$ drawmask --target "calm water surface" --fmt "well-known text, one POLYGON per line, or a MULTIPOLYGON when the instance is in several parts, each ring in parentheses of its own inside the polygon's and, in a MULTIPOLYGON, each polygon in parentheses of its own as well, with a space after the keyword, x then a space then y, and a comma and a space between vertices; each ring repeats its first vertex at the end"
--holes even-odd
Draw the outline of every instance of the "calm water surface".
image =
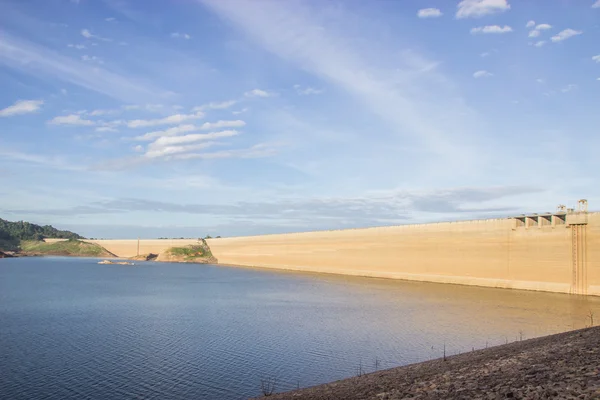
POLYGON ((315 275, 199 265, 144 263, 140 266, 97 265, 98 260, 70 258, 25 258, 0 260, 0 398, 15 399, 240 399, 259 395, 261 379, 277 378, 277 391, 313 385, 356 375, 359 369, 367 372, 439 357, 444 345, 449 354, 586 326, 590 310, 600 316, 600 299, 553 294, 324 275, 315 275))

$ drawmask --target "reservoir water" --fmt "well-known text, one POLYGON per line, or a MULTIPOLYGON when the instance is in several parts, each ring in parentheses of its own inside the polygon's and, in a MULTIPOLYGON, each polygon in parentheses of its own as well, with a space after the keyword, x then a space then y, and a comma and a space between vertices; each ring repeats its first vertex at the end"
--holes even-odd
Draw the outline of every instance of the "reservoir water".
POLYGON ((202 265, 142 263, 138 266, 98 265, 96 259, 66 258, 24 258, 0 260, 0 399, 241 399, 261 395, 261 381, 276 381, 276 392, 304 387, 442 356, 444 347, 451 354, 582 327, 590 324, 590 312, 600 321, 600 298, 533 292, 326 275, 309 274, 202 265))

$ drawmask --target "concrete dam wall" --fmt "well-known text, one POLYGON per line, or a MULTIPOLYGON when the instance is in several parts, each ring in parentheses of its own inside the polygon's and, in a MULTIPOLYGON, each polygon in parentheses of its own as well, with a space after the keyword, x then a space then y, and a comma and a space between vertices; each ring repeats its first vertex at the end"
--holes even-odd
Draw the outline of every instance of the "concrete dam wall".
POLYGON ((508 219, 481 220, 347 230, 215 239, 207 240, 213 254, 222 264, 388 278, 557 292, 577 294, 600 295, 600 213, 565 213, 524 216, 508 219))
MULTIPOLYGON (((537 214, 512 218, 439 223, 360 229, 212 239, 206 240, 213 254, 221 264, 411 280, 592 295, 600 295, 600 213, 576 212, 560 212, 551 214, 537 214)), ((122 257, 132 257, 138 254, 163 253, 167 248, 198 244, 196 239, 139 240, 139 253, 137 240, 89 240, 122 257)))

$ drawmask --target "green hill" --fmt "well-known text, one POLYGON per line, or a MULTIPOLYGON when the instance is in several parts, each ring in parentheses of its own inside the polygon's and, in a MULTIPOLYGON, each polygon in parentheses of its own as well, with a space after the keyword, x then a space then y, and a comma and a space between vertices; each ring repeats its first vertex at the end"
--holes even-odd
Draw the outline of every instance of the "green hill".
POLYGON ((116 256, 97 244, 89 243, 74 239, 69 239, 69 240, 52 243, 47 243, 43 241, 21 241, 20 245, 21 253, 29 255, 46 255, 67 256, 90 257, 116 257, 116 256))
POLYGON ((0 250, 6 250, 13 251, 18 250, 21 242, 31 240, 36 241, 40 241, 46 238, 81 239, 83 239, 83 237, 73 232, 57 229, 49 225, 42 226, 23 221, 13 222, 5 220, 0 218, 0 250))

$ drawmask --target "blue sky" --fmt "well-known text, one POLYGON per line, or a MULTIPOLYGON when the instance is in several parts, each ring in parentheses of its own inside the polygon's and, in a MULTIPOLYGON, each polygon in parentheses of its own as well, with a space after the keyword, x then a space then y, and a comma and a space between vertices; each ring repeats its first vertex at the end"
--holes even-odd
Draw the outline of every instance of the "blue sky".
POLYGON ((10 220, 25 220, 72 229, 90 237, 226 236, 401 224, 490 217, 554 210, 559 202, 573 206, 579 198, 587 198, 593 210, 600 202, 598 179, 600 139, 600 0, 421 0, 391 1, 83 0, 0 1, 0 216, 10 220))

